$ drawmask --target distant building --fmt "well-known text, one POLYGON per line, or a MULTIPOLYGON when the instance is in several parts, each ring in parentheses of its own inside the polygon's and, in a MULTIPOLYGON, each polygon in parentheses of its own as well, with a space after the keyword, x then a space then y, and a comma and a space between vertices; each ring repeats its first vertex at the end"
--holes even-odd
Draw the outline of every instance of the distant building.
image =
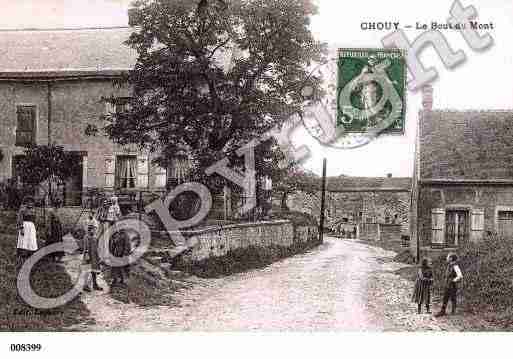
MULTIPOLYGON (((409 221, 411 190, 411 178, 396 178, 391 175, 385 177, 351 177, 347 176, 331 177, 327 178, 326 214, 326 227, 336 232, 349 233, 350 238, 356 235, 359 239, 378 240, 393 237, 399 240, 401 235, 406 235, 409 231, 409 221)), ((298 193, 290 196, 288 205, 290 209, 308 213, 318 218, 320 213, 320 194, 312 195, 298 193)))
POLYGON ((426 255, 433 256, 457 249, 468 241, 480 241, 487 232, 496 233, 509 239, 513 236, 513 141, 513 110, 475 111, 432 110, 433 92, 432 87, 426 87, 423 94, 423 108, 419 114, 419 122, 412 199, 412 238, 414 254, 421 257, 426 255))

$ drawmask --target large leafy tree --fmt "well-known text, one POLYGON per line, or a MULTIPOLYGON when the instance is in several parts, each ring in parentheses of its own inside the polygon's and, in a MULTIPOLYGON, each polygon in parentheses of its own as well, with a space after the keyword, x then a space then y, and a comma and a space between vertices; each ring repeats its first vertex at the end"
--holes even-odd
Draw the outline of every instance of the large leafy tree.
MULTIPOLYGON (((240 147, 287 120, 292 114, 301 112, 304 102, 300 91, 306 80, 315 89, 320 89, 320 79, 309 75, 309 67, 323 59, 325 46, 314 39, 309 27, 311 18, 317 11, 311 0, 200 0, 138 0, 133 3, 130 12, 130 24, 135 29, 126 43, 138 52, 137 63, 126 79, 133 92, 127 111, 111 115, 106 131, 111 138, 122 144, 137 144, 161 152, 160 164, 165 166, 178 150, 184 149, 190 154, 197 177, 201 177, 204 169, 218 160, 228 157, 234 167, 243 163, 234 153, 240 147)), ((270 164, 276 163, 277 145, 272 141, 266 141, 257 148, 257 172, 261 175, 273 175, 273 168, 270 164)))
POLYGON ((320 190, 321 178, 312 172, 306 170, 297 164, 291 164, 286 171, 282 171, 276 177, 274 184, 276 191, 280 196, 280 203, 281 209, 285 211, 289 210, 287 203, 289 195, 299 192, 303 192, 311 195, 315 194, 320 190))

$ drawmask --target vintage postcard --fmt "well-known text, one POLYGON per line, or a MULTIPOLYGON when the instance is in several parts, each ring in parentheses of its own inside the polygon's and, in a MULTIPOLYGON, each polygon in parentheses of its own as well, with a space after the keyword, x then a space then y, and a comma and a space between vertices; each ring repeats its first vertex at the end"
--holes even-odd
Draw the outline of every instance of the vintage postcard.
MULTIPOLYGON (((206 343, 200 333, 277 333, 280 350, 297 350, 300 356, 338 353, 338 347, 316 343, 320 339, 289 337, 290 333, 363 333, 394 332, 390 342, 367 346, 374 336, 345 341, 359 350, 382 350, 386 345, 407 355, 429 355, 434 338, 406 339, 400 333, 513 331, 513 84, 513 4, 507 0, 426 2, 361 0, 348 6, 337 0, 296 0, 25 0, 1 2, 0 30, 0 329, 6 352, 14 357, 23 351, 46 356, 63 347, 86 348, 86 355, 123 354, 107 342, 119 340, 127 353, 186 355, 209 355, 225 345, 206 343), (142 332, 153 334, 137 341, 122 336, 142 332), (193 333, 187 347, 175 334, 193 333), (183 353, 162 345, 183 345, 183 353), (101 333, 106 336, 84 338, 83 333, 101 333), (75 331, 81 335, 58 337, 75 331)), ((296 356, 295 352, 258 353, 272 348, 249 336, 243 341, 229 339, 239 347, 233 355, 296 356)), ((451 345, 451 349, 471 350, 471 345, 451 345)), ((478 350, 502 349, 495 345, 482 345, 478 350)))

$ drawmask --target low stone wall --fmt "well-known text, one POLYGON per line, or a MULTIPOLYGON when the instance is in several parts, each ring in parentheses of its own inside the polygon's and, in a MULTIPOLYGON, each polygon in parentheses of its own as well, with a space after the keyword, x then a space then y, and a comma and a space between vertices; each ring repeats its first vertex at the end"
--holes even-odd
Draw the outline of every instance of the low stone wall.
POLYGON ((400 242, 401 240, 402 227, 401 224, 379 224, 379 228, 380 236, 379 240, 381 241, 388 242, 400 242))
POLYGON ((297 226, 296 228, 295 226, 294 237, 294 243, 302 243, 313 242, 319 239, 319 232, 318 227, 314 226, 297 226))
POLYGON ((380 236, 379 228, 379 224, 377 223, 360 223, 359 226, 359 240, 375 241, 379 240, 380 236))
POLYGON ((182 233, 190 243, 196 243, 191 251, 188 251, 183 257, 184 262, 192 263, 199 262, 212 257, 221 257, 227 255, 229 251, 250 247, 263 248, 275 246, 282 247, 291 247, 297 243, 304 243, 318 241, 318 229, 315 227, 310 227, 302 226, 294 228, 293 224, 289 221, 270 221, 268 222, 246 223, 210 228, 194 231, 183 231, 182 233))

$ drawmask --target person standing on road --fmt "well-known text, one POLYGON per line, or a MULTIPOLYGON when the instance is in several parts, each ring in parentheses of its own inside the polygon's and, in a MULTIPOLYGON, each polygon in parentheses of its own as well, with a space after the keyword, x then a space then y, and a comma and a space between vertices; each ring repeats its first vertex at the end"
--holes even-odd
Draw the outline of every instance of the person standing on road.
POLYGON ((425 258, 421 261, 421 265, 418 270, 417 277, 412 298, 412 301, 418 303, 418 314, 421 314, 421 310, 422 304, 425 304, 427 314, 430 313, 431 288, 433 281, 433 272, 431 267, 429 263, 429 259, 425 258))
MULTIPOLYGON (((101 271, 100 264, 100 260, 98 250, 98 233, 99 223, 94 217, 92 212, 86 222, 86 233, 85 237, 86 242, 84 248, 84 256, 83 263, 91 266, 90 271, 92 279, 93 289, 99 291, 104 290, 98 285, 97 278, 101 271)), ((91 290, 89 286, 89 276, 88 276, 84 290, 90 292, 91 290)))
POLYGON ((458 259, 457 254, 452 253, 447 256, 447 263, 448 263, 445 275, 445 287, 442 307, 440 311, 434 317, 440 317, 445 315, 449 299, 450 299, 452 304, 451 309, 452 314, 455 314, 457 305, 457 294, 458 284, 463 278, 461 270, 457 263, 458 259))
POLYGON ((111 268, 111 273, 112 281, 111 286, 121 285, 125 285, 125 276, 128 281, 130 270, 128 262, 128 258, 131 253, 131 247, 130 238, 125 230, 121 230, 112 236, 109 247, 111 255, 120 259, 126 260, 125 265, 113 265, 111 268))

